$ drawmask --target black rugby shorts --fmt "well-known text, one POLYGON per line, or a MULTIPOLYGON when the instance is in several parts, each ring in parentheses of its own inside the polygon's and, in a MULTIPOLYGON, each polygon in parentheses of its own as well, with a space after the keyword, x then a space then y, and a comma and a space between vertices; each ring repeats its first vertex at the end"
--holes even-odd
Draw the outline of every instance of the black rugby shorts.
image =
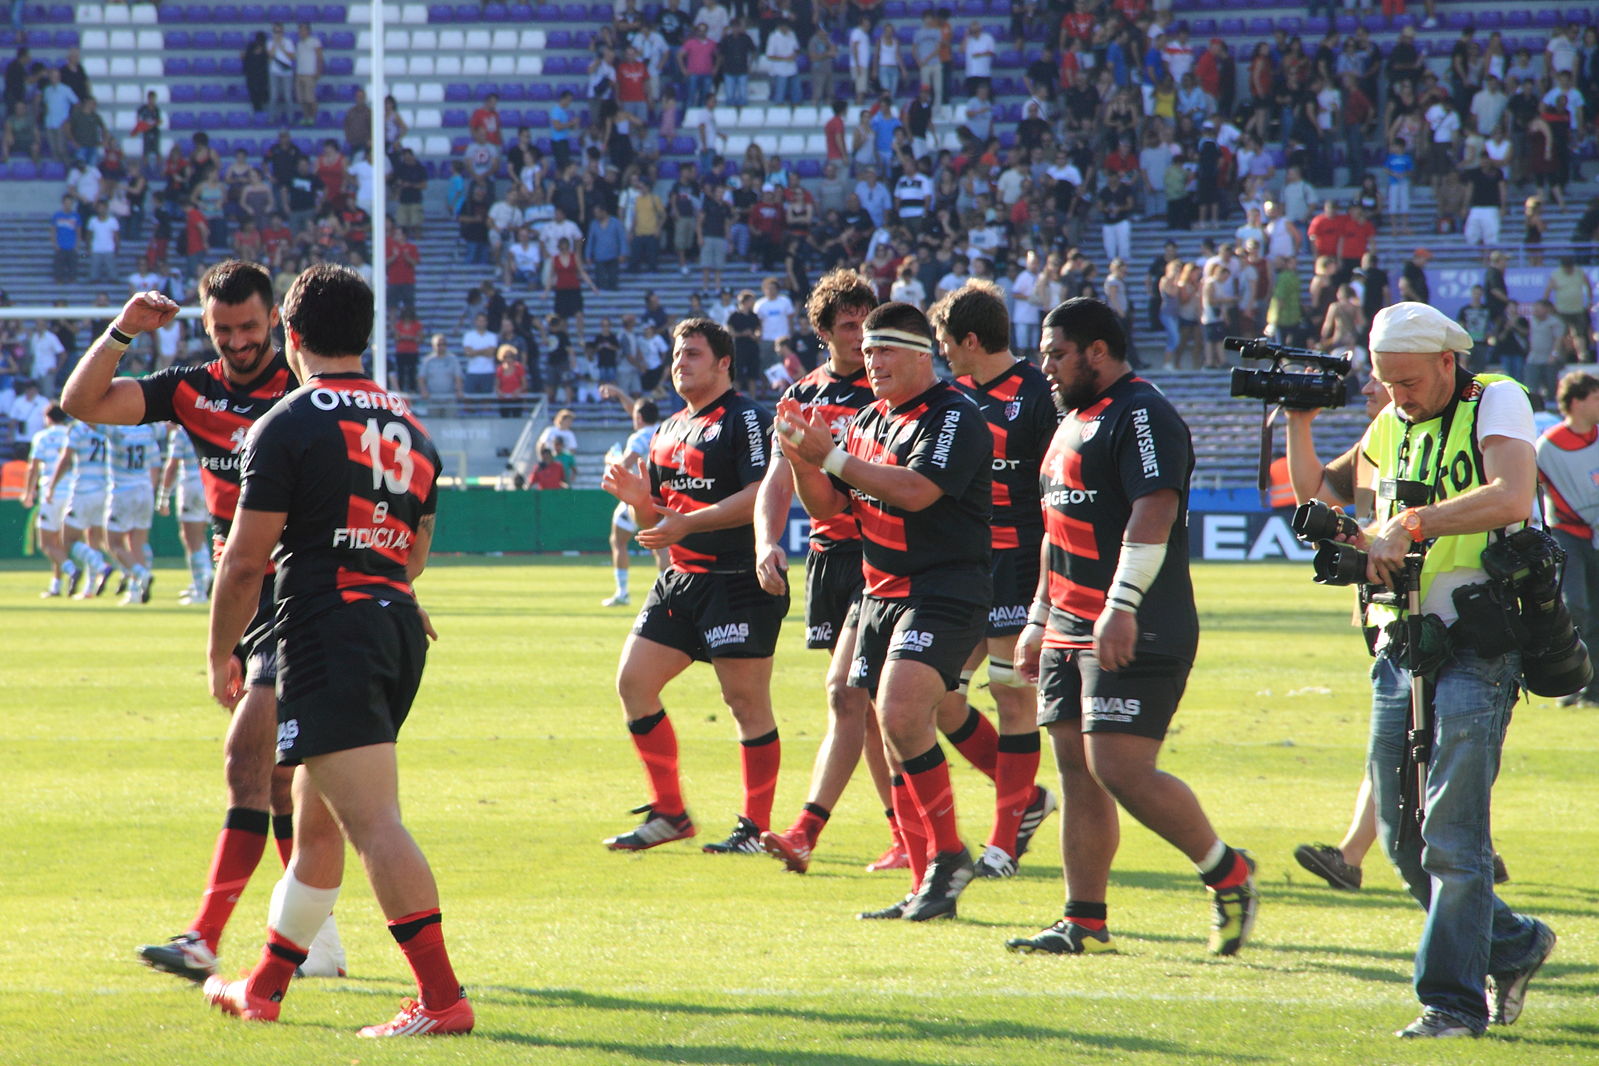
POLYGON ((857 625, 864 582, 861 551, 844 551, 809 552, 806 564, 806 648, 834 650, 841 632, 857 625))
POLYGON ((774 596, 762 589, 753 571, 730 573, 691 573, 670 569, 659 576, 638 615, 632 630, 635 635, 680 651, 701 662, 722 658, 770 658, 774 653, 782 622, 789 608, 789 594, 774 596))
POLYGON ((994 550, 991 569, 993 589, 992 602, 988 613, 986 633, 988 637, 1017 636, 1026 625, 1029 611, 1037 590, 1040 556, 1038 545, 1034 546, 994 550))
POLYGON ((428 644, 418 611, 413 605, 362 599, 333 610, 285 631, 278 640, 278 763, 291 766, 311 757, 375 744, 395 742, 420 685, 428 644))
POLYGON ((867 594, 862 599, 855 661, 850 672, 849 685, 876 694, 886 662, 894 658, 918 661, 936 669, 950 691, 958 687, 965 662, 983 634, 986 623, 985 605, 939 597, 885 600, 867 594))
POLYGON ((263 582, 256 613, 246 630, 239 652, 244 665, 246 686, 275 686, 278 670, 278 648, 273 632, 275 620, 275 575, 269 574, 263 582))
POLYGON ((1092 649, 1044 649, 1041 653, 1040 665, 1038 725, 1047 726, 1059 722, 1079 721, 1083 733, 1122 733, 1163 740, 1183 694, 1191 664, 1178 658, 1140 653, 1131 664, 1116 672, 1102 671, 1092 649))

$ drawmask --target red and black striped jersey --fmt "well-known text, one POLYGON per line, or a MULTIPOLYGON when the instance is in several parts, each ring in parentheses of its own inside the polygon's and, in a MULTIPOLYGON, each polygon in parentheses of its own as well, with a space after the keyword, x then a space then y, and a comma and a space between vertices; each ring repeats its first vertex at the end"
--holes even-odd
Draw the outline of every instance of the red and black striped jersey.
MULTIPOLYGON (((679 513, 689 514, 726 499, 763 478, 770 459, 771 417, 763 408, 731 388, 697 411, 681 410, 663 422, 651 441, 648 466, 652 497, 659 503, 679 513)), ((691 534, 669 548, 672 567, 686 573, 753 571, 755 559, 753 522, 734 527, 691 534)))
POLYGON ((1187 504, 1194 461, 1189 430, 1167 399, 1150 383, 1129 373, 1116 381, 1088 407, 1066 412, 1045 456, 1040 478, 1051 611, 1043 645, 1050 648, 1092 647, 1094 624, 1103 610, 1134 501, 1153 492, 1170 488, 1179 494, 1179 511, 1170 533, 1165 561, 1138 609, 1139 649, 1192 661, 1197 646, 1198 624, 1190 575, 1187 535, 1187 504))
MULTIPOLYGON (((824 363, 790 386, 783 396, 801 403, 807 410, 818 410, 829 424, 836 442, 842 443, 852 420, 859 411, 874 401, 874 396, 866 380, 864 368, 846 376, 838 376, 824 363)), ((825 519, 812 519, 809 547, 816 552, 848 550, 860 551, 861 535, 858 522, 851 508, 847 508, 825 519)))
POLYGON ((915 512, 882 502, 834 478, 835 486, 849 495, 863 535, 865 592, 879 598, 939 597, 986 604, 992 599, 990 538, 988 528, 992 502, 989 471, 993 450, 990 429, 970 400, 952 385, 939 381, 923 393, 896 408, 879 399, 862 410, 851 423, 844 446, 851 455, 868 462, 911 469, 932 481, 944 493, 929 507, 915 512))
POLYGON ((1039 469, 1060 420, 1052 389, 1039 369, 1027 360, 1019 360, 992 381, 978 385, 969 375, 958 378, 955 383, 983 412, 993 437, 992 484, 992 546, 995 550, 1020 548, 1036 552, 1044 529, 1039 500, 1039 469))
POLYGON ((415 603, 406 570, 420 518, 436 512, 439 459, 434 444, 403 398, 387 392, 364 374, 320 374, 288 396, 255 425, 248 438, 241 466, 240 509, 287 513, 286 524, 274 557, 277 564, 277 619, 280 631, 347 603, 366 598, 415 603))
POLYGON ((298 384, 280 352, 254 381, 238 386, 227 379, 221 358, 199 365, 174 366, 138 380, 146 402, 143 422, 176 421, 189 435, 198 458, 204 495, 217 534, 225 537, 238 501, 241 462, 246 436, 252 425, 298 384))

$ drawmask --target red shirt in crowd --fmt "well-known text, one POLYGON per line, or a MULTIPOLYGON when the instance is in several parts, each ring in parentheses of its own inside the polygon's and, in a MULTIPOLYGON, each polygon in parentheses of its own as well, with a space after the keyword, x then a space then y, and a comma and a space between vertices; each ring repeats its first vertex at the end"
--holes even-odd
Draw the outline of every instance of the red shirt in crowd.
POLYGON ((275 225, 269 224, 261 229, 261 236, 264 253, 271 260, 275 261, 281 249, 293 240, 293 234, 286 225, 275 225))
POLYGON ((400 239, 387 244, 387 280, 389 284, 416 284, 416 266, 420 258, 417 246, 408 240, 400 239))
POLYGON ((826 144, 827 160, 840 160, 846 159, 845 136, 845 124, 843 118, 835 114, 824 126, 826 144))
POLYGON ((751 216, 750 227, 752 231, 775 241, 782 239, 784 228, 784 211, 782 203, 771 203, 763 199, 751 208, 751 216))
POLYGON ((1376 229, 1370 219, 1357 221, 1351 217, 1346 217, 1342 232, 1342 240, 1338 255, 1343 260, 1359 260, 1365 255, 1371 240, 1375 237, 1376 229))
POLYGON ((646 64, 641 61, 631 62, 623 61, 616 66, 616 92, 618 102, 631 103, 644 103, 647 99, 647 83, 648 73, 646 64))
POLYGON ((420 354, 420 342, 424 332, 424 326, 420 319, 413 318, 400 318, 393 326, 395 350, 397 354, 420 354))
POLYGON ((1307 228, 1307 234, 1313 242, 1314 251, 1317 256, 1337 256, 1340 243, 1346 231, 1347 216, 1339 215, 1329 216, 1323 213, 1311 218, 1307 228))
POLYGON ((499 112, 484 106, 474 111, 469 120, 469 129, 474 131, 480 128, 484 130, 488 142, 497 145, 502 145, 502 138, 499 112))
POLYGON ((1067 36, 1078 40, 1085 44, 1091 43, 1094 33, 1096 17, 1092 12, 1074 12, 1067 13, 1062 19, 1061 25, 1067 36))

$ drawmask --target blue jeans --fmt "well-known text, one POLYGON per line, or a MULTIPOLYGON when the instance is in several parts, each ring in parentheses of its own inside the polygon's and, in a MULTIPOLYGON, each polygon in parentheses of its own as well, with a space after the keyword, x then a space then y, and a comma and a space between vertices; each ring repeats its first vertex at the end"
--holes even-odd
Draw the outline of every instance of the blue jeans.
POLYGON ((687 96, 684 107, 698 107, 704 104, 706 95, 711 87, 712 79, 710 74, 689 74, 687 96))
POLYGON ((725 73, 722 77, 722 86, 723 98, 720 102, 727 106, 742 107, 748 104, 748 90, 749 78, 748 74, 737 75, 725 73))
POLYGON ((1519 691, 1520 653, 1488 660, 1459 648, 1438 672, 1431 716, 1434 731, 1423 820, 1418 838, 1415 825, 1401 827, 1400 795, 1409 715, 1409 673, 1385 651, 1372 666, 1373 710, 1368 766, 1381 837, 1389 858, 1426 914, 1412 978, 1419 1002, 1467 1022, 1479 1032, 1486 1027, 1485 975, 1514 969, 1528 961, 1537 941, 1534 921, 1514 913, 1494 894, 1490 824, 1491 790, 1499 769, 1503 741, 1519 691))
POLYGON ((803 96, 800 81, 797 75, 773 76, 772 80, 771 99, 773 103, 799 104, 803 102, 803 96))

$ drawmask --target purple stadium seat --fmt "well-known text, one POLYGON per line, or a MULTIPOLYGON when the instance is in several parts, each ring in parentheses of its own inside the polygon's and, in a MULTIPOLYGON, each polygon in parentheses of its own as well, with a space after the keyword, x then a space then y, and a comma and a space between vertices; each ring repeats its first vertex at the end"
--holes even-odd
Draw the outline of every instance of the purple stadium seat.
POLYGON ((1335 23, 1335 27, 1340 34, 1352 34, 1358 29, 1359 23, 1358 18, 1352 14, 1341 13, 1336 18, 1335 23))
POLYGON ((551 154, 553 150, 553 142, 547 137, 534 138, 534 145, 542 153, 547 156, 551 154))
POLYGON ((187 20, 187 8, 183 5, 164 3, 158 6, 157 13, 158 23, 168 23, 181 24, 187 20))
POLYGON ((320 21, 326 23, 343 23, 347 21, 348 15, 348 9, 342 5, 323 5, 321 8, 320 21))
POLYGON ((509 5, 509 17, 511 21, 520 22, 527 22, 533 20, 533 7, 528 4, 517 4, 509 5))
MULTIPOLYGON (((240 77, 243 73, 243 64, 242 55, 235 54, 222 57, 219 61, 219 73, 228 76, 240 77)), ((229 86, 230 95, 240 86, 229 86)))
POLYGON ((1012 130, 1005 130, 1000 132, 999 137, 1001 147, 1007 150, 1015 146, 1016 141, 1016 133, 1012 130))
POLYGON ((1023 66, 1022 52, 1011 49, 1005 49, 997 52, 995 60, 995 67, 1003 69, 1017 68, 1023 66))
POLYGON ((534 129, 546 129, 550 127, 550 118, 547 108, 537 108, 524 111, 525 124, 534 129))
POLYGON ((246 111, 232 111, 225 114, 225 126, 231 130, 245 130, 253 127, 253 115, 246 111))
MULTIPOLYGON (((584 98, 586 92, 586 88, 583 84, 563 82, 559 83, 555 86, 555 91, 558 97, 563 92, 570 92, 574 98, 580 100, 584 98)), ((587 120, 583 119, 583 125, 587 125, 587 120)))
POLYGON ((1196 18, 1189 22, 1191 34, 1195 37, 1203 37, 1208 38, 1216 33, 1216 21, 1209 18, 1196 18))
POLYGON ((354 65, 354 59, 350 56, 335 56, 327 58, 326 67, 327 73, 332 76, 347 77, 353 75, 354 65))
POLYGON ((541 23, 552 23, 558 21, 561 16, 559 7, 551 4, 543 4, 536 6, 534 16, 535 20, 541 23))
POLYGON ((48 10, 48 22, 72 24, 76 19, 75 9, 71 4, 52 4, 48 10))
POLYGON ((484 21, 493 22, 503 22, 509 18, 509 12, 505 5, 500 3, 488 3, 483 6, 482 17, 484 21))
POLYGON ((1242 36, 1244 32, 1244 21, 1240 18, 1222 18, 1219 23, 1219 34, 1225 38, 1230 38, 1242 36))
POLYGON ((268 22, 293 22, 293 10, 291 6, 286 4, 268 4, 266 16, 268 22))
POLYGON ((331 94, 330 98, 335 102, 346 104, 350 104, 354 102, 356 90, 361 87, 351 83, 340 83, 330 86, 331 94))
POLYGON ((444 109, 442 117, 443 126, 447 128, 454 128, 465 127, 468 122, 468 112, 463 109, 444 109))
POLYGON ((222 84, 215 82, 208 82, 200 85, 198 97, 201 103, 212 104, 219 104, 225 102, 225 90, 222 84))
POLYGON ((219 37, 220 47, 225 50, 240 52, 244 49, 246 41, 244 32, 236 30, 228 30, 221 33, 219 37))
POLYGON ((1418 20, 1414 15, 1407 13, 1402 13, 1394 17, 1392 21, 1392 28, 1396 33, 1402 31, 1406 25, 1414 27, 1418 25, 1418 20))
POLYGON ((24 39, 31 48, 48 48, 51 44, 51 34, 49 30, 41 29, 25 30, 24 39))
POLYGON ((505 102, 522 102, 529 99, 528 88, 525 82, 517 81, 509 83, 503 83, 500 88, 501 100, 505 102))
POLYGON ((528 94, 529 100, 537 102, 549 102, 555 100, 555 94, 550 85, 541 82, 531 84, 528 88, 528 94))
POLYGON ((52 36, 53 46, 58 49, 66 49, 79 47, 79 36, 76 30, 55 30, 52 36))
POLYGON ((1481 30, 1493 30, 1501 28, 1504 22, 1503 13, 1495 8, 1479 12, 1476 25, 1481 30))
POLYGON ((883 16, 892 19, 901 19, 907 17, 907 7, 904 0, 885 0, 883 7, 883 16))
MULTIPOLYGON (((179 57, 167 58, 163 61, 164 75, 168 78, 177 78, 190 76, 192 72, 192 65, 190 59, 179 57)), ((192 86, 186 88, 193 92, 192 86)))
POLYGON ((173 104, 187 104, 196 102, 198 98, 198 92, 195 85, 188 83, 177 83, 170 86, 170 96, 173 104))
POLYGON ((983 0, 959 0, 956 10, 959 17, 980 17, 986 13, 986 6, 983 0))
POLYGON ((1534 25, 1543 28, 1552 28, 1563 23, 1562 13, 1549 8, 1541 8, 1534 14, 1534 25))
POLYGON ((196 117, 198 128, 207 131, 224 127, 225 123, 221 111, 200 111, 196 117))
POLYGON ((525 124, 523 112, 519 109, 501 108, 501 128, 507 130, 518 129, 525 124))
POLYGON ((1507 13, 1505 22, 1506 28, 1528 28, 1531 24, 1531 14, 1524 9, 1513 9, 1507 13))
POLYGON ((797 161, 796 170, 799 177, 804 178, 820 178, 824 172, 822 162, 813 158, 805 158, 797 161))
POLYGON ((433 23, 449 23, 454 21, 454 9, 447 5, 429 5, 428 12, 428 22, 433 23))
POLYGON ((9 174, 11 178, 19 180, 35 180, 38 176, 38 168, 31 159, 19 157, 11 162, 9 169, 9 174))
POLYGON ((260 4, 246 4, 239 7, 239 22, 250 25, 262 24, 266 22, 265 6, 260 4))
POLYGON ((208 56, 194 58, 191 66, 192 74, 197 77, 216 77, 220 74, 219 64, 216 58, 208 56))
POLYGON ((295 21, 315 22, 321 18, 321 10, 319 6, 310 4, 301 4, 295 6, 295 21))
POLYGON ((588 9, 584 5, 578 4, 565 4, 561 10, 561 16, 564 21, 576 23, 586 22, 589 17, 588 9))
POLYGON ((1301 33, 1304 28, 1304 20, 1296 16, 1286 16, 1275 20, 1275 29, 1282 30, 1291 36, 1301 33))
POLYGON ((451 139, 451 155, 460 155, 470 143, 469 138, 465 137, 457 137, 451 139))
POLYGON ((1475 13, 1455 10, 1446 11, 1442 21, 1446 28, 1457 31, 1469 25, 1475 25, 1475 13))
POLYGON ((238 6, 233 4, 218 4, 213 7, 209 21, 220 23, 232 24, 240 21, 238 6))
POLYGON ((232 152, 232 142, 230 138, 212 136, 210 139, 212 148, 220 155, 226 156, 232 152))
POLYGON ((1267 37, 1271 36, 1273 29, 1273 21, 1269 18, 1256 16, 1248 19, 1247 31, 1250 36, 1262 36, 1267 37))
POLYGON ((194 112, 184 111, 173 111, 169 117, 169 128, 173 130, 187 130, 196 128, 196 120, 194 112))
MULTIPOLYGON (((564 49, 573 47, 571 33, 564 29, 555 29, 548 32, 546 43, 548 49, 564 49)), ((547 58, 546 63, 550 62, 547 58)))
POLYGON ((614 9, 610 3, 600 3, 589 6, 589 20, 600 23, 610 22, 614 14, 614 9))
POLYGON ((357 42, 355 34, 349 31, 336 31, 327 35, 326 43, 328 48, 334 50, 353 50, 357 42))
POLYGON ((461 4, 454 7, 454 21, 458 23, 476 22, 481 20, 481 6, 461 4))
MULTIPOLYGON (((668 160, 664 160, 658 166, 658 171, 661 178, 671 180, 676 180, 680 173, 680 166, 676 161, 668 160)), ((31 168, 32 165, 30 161, 27 165, 31 168)))
POLYGON ((481 82, 483 83, 474 83, 471 88, 471 99, 474 101, 481 101, 490 94, 498 95, 500 87, 497 83, 481 82))
POLYGON ((466 84, 458 83, 448 83, 445 87, 444 98, 446 102, 467 102, 471 100, 470 88, 466 84))
POLYGON ((209 50, 217 50, 221 47, 219 36, 215 31, 207 30, 200 30, 193 34, 191 40, 191 46, 196 49, 209 50))
POLYGON ((177 30, 169 30, 164 33, 163 38, 165 47, 169 50, 187 49, 191 47, 191 36, 187 31, 177 30))

